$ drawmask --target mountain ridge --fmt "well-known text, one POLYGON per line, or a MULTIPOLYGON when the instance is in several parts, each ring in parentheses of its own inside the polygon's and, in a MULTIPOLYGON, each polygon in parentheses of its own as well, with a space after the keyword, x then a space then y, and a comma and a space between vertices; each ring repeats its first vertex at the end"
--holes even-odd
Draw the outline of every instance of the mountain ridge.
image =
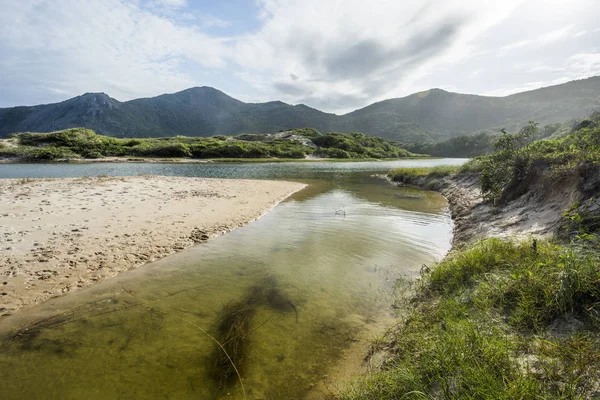
POLYGON ((278 100, 262 103, 245 103, 209 86, 197 86, 173 93, 120 102, 103 92, 90 92, 57 103, 0 108, 0 138, 14 132, 31 131, 46 132, 75 127, 85 127, 106 135, 121 137, 154 137, 179 135, 196 136, 230 135, 255 132, 271 132, 290 128, 313 127, 323 132, 334 131, 347 132, 358 131, 399 141, 422 141, 447 139, 458 135, 487 131, 496 131, 502 128, 515 130, 531 119, 546 124, 584 117, 600 105, 600 77, 593 77, 500 97, 456 93, 437 88, 419 92, 403 97, 384 100, 342 115, 327 113, 303 104, 291 105, 278 100))

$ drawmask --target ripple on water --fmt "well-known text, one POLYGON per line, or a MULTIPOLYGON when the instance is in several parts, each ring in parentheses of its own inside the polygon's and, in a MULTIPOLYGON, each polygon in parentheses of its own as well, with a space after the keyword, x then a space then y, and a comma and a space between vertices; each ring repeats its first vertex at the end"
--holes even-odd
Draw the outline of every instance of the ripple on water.
POLYGON ((297 194, 258 221, 231 233, 68 296, 48 302, 38 309, 24 312, 19 321, 27 320, 27 315, 50 317, 44 323, 2 340, 0 347, 1 379, 0 398, 154 398, 159 395, 172 398, 242 398, 241 387, 234 378, 231 387, 220 388, 214 376, 214 352, 219 350, 206 332, 217 336, 224 311, 241 302, 251 307, 247 341, 240 366, 248 399, 300 398, 316 384, 347 348, 368 337, 369 327, 391 317, 392 287, 398 276, 415 276, 421 266, 441 258, 450 247, 452 224, 447 212, 445 200, 439 194, 390 187, 368 179, 366 174, 350 175, 334 181, 314 182, 309 190, 297 194), (268 301, 247 302, 248 293, 262 282, 275 282, 280 302, 294 305, 277 307, 268 301), (72 310, 62 316, 57 310, 72 310))

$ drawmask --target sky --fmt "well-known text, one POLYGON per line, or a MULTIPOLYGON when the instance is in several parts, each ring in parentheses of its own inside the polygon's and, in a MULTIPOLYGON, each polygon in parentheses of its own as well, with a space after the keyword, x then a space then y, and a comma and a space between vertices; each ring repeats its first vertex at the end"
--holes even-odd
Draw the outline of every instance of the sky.
POLYGON ((401 97, 434 87, 454 92, 501 96, 600 74, 600 0, 590 0, 219 0, 0 0, 0 107, 58 102, 88 92, 103 92, 121 101, 173 92, 196 86, 212 86, 242 101, 255 102, 279 100, 292 104, 304 104, 328 112, 342 114, 388 98, 401 97))

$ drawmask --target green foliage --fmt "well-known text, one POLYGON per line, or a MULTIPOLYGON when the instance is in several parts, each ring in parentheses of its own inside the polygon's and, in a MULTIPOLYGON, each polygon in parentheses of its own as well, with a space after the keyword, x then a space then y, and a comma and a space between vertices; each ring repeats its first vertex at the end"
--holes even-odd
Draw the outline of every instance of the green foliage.
POLYGON ((30 148, 26 149, 19 154, 23 160, 28 161, 54 161, 63 159, 68 160, 68 159, 77 157, 77 154, 73 153, 69 148, 63 147, 44 147, 42 148, 30 148))
POLYGON ((131 147, 131 153, 132 155, 148 157, 166 157, 170 158, 172 157, 176 158, 191 157, 192 153, 189 146, 186 144, 178 142, 170 143, 172 142, 160 143, 152 141, 146 141, 146 142, 132 146, 131 147))
MULTIPOLYGON (((193 88, 177 93, 151 98, 128 101, 117 107, 117 101, 103 94, 87 94, 56 104, 0 109, 0 136, 24 130, 47 131, 58 128, 72 128, 71 121, 79 121, 97 132, 113 136, 155 137, 181 135, 206 137, 223 134, 235 135, 250 132, 273 132, 296 127, 311 126, 323 132, 334 131, 345 132, 358 131, 407 143, 418 143, 447 140, 457 136, 481 132, 496 132, 502 127, 515 131, 525 122, 524 115, 546 125, 582 117, 582 105, 596 104, 600 90, 600 77, 587 79, 499 98, 452 93, 435 89, 401 98, 382 101, 345 115, 328 114, 302 105, 294 106, 278 102, 251 104, 240 102, 213 88, 193 88), (90 114, 91 107, 99 108, 100 113, 90 114)), ((456 154, 461 157, 485 153, 456 154)), ((414 148, 414 152, 431 154, 414 148)), ((563 134, 557 131, 549 134, 563 134)))
POLYGON ((318 152, 319 155, 330 158, 348 159, 352 156, 345 150, 339 148, 333 147, 330 148, 321 148, 318 152))
POLYGON ((399 168, 391 171, 388 175, 392 180, 397 181, 411 177, 421 177, 425 176, 436 177, 442 177, 451 175, 455 174, 460 171, 460 167, 454 166, 435 166, 433 167, 409 168, 399 168))
POLYGON ((503 131, 494 144, 495 153, 488 156, 478 157, 465 165, 465 170, 481 171, 480 179, 483 196, 486 200, 494 202, 505 202, 524 194, 528 189, 528 184, 538 178, 545 179, 549 184, 564 175, 573 174, 578 167, 586 163, 597 164, 600 160, 600 126, 592 122, 583 126, 561 139, 549 140, 539 140, 541 134, 536 122, 531 122, 515 134, 503 131))
POLYGON ((388 173, 388 177, 395 182, 398 182, 407 185, 421 186, 429 190, 440 190, 446 183, 442 178, 447 176, 456 174, 460 171, 460 167, 454 166, 434 166, 436 167, 412 168, 401 168, 393 170, 388 173))
POLYGON ((11 147, 3 143, 0 143, 0 158, 13 158, 18 157, 18 153, 17 148, 13 147, 11 147))
POLYGON ((289 130, 292 134, 305 137, 308 138, 313 138, 318 137, 322 135, 317 129, 311 128, 296 128, 298 129, 293 129, 289 130))
POLYGON ((398 329, 390 332, 384 343, 392 354, 383 371, 358 382, 340 397, 347 399, 429 399, 433 398, 456 399, 514 399, 519 398, 566 399, 589 398, 598 383, 597 371, 600 366, 600 344, 597 340, 600 294, 600 272, 597 267, 600 260, 599 254, 577 246, 561 246, 546 242, 515 243, 491 238, 448 257, 423 276, 416 293, 407 304, 407 317, 398 329), (550 333, 557 319, 568 320, 579 319, 580 332, 561 336, 550 333))
POLYGON ((600 246, 600 199, 594 198, 590 198, 581 203, 575 202, 563 212, 563 233, 566 237, 583 239, 588 242, 595 243, 600 246))
POLYGON ((508 323, 516 327, 541 331, 556 318, 566 313, 574 313, 583 320, 593 323, 596 318, 595 313, 589 313, 600 300, 600 271, 596 267, 596 263, 600 261, 599 255, 595 252, 541 242, 516 244, 498 239, 491 239, 446 260, 433 270, 429 278, 427 289, 439 293, 454 295, 477 285, 477 290, 471 295, 473 301, 486 308, 491 307, 506 312, 508 323))
POLYGON ((484 132, 474 135, 463 135, 443 141, 437 142, 420 142, 401 145, 411 152, 418 154, 425 154, 437 157, 468 158, 488 154, 492 152, 493 148, 493 143, 496 135, 484 132))
POLYGON ((347 133, 349 134, 333 132, 327 134, 312 138, 312 140, 319 148, 318 153, 328 156, 338 158, 395 158, 410 157, 415 155, 400 147, 397 143, 394 143, 380 137, 372 137, 359 132, 347 133))
POLYGON ((53 157, 54 153, 69 151, 68 157, 98 158, 126 156, 130 157, 205 158, 280 158, 301 159, 315 152, 330 158, 388 158, 409 157, 413 155, 405 150, 381 138, 372 138, 360 133, 344 134, 334 133, 323 135, 314 129, 308 128, 286 131, 284 135, 276 134, 247 134, 236 137, 218 136, 208 138, 179 136, 166 138, 148 139, 122 139, 98 135, 88 129, 76 128, 48 133, 22 133, 14 135, 21 147, 19 151, 27 159, 53 160, 60 157, 53 157), (41 150, 39 149, 63 149, 61 150, 41 150), (318 148, 313 142, 320 143, 318 148))
POLYGON ((484 165, 486 158, 484 157, 477 157, 470 159, 467 163, 463 164, 459 169, 459 173, 480 173, 483 171, 484 165))

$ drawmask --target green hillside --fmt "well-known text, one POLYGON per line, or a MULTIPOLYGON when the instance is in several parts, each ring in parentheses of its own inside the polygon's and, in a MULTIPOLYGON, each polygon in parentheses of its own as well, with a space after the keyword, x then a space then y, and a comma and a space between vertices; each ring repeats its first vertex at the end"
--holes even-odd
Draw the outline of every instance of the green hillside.
POLYGON ((246 134, 234 137, 221 135, 210 137, 190 137, 182 136, 159 138, 118 138, 96 134, 93 130, 82 128, 73 128, 49 133, 16 133, 0 142, 0 158, 28 161, 49 161, 79 159, 98 159, 108 157, 147 157, 212 159, 217 158, 230 158, 234 159, 249 158, 276 158, 303 159, 310 155, 315 158, 360 159, 400 158, 416 156, 395 144, 379 137, 372 137, 356 132, 347 134, 334 132, 323 134, 313 128, 297 129, 269 134, 246 134))
POLYGON ((352 132, 359 131, 371 136, 377 136, 408 143, 446 140, 453 137, 485 131, 496 132, 502 128, 517 130, 532 118, 542 125, 553 124, 584 116, 600 106, 600 76, 504 97, 490 97, 453 93, 435 89, 400 98, 383 101, 345 115, 330 114, 302 105, 291 105, 278 101, 263 103, 243 103, 211 87, 197 87, 173 94, 121 102, 103 93, 89 93, 55 104, 0 109, 0 138, 14 132, 48 132, 77 127, 85 127, 105 135, 130 138, 174 136, 178 135, 206 137, 217 135, 270 132, 311 126, 323 132, 352 132))

